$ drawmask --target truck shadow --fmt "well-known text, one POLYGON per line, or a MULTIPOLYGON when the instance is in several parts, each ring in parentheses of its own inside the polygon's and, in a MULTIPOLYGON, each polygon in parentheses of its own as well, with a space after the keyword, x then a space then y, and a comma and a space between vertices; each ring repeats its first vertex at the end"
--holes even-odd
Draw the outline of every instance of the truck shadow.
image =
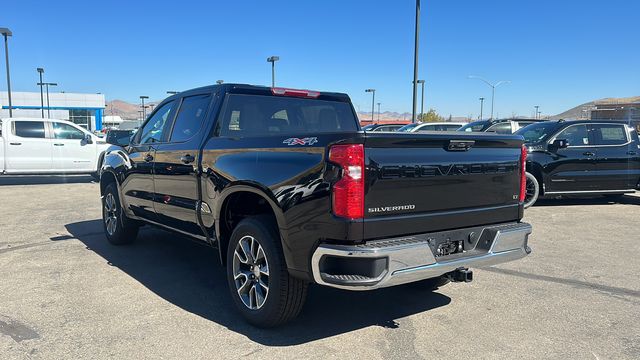
POLYGON ((85 175, 2 175, 0 178, 0 186, 7 185, 32 185, 55 184, 68 184, 89 183, 96 182, 91 176, 85 175))
POLYGON ((365 292, 353 292, 311 285, 306 304, 299 317, 290 323, 275 329, 259 329, 247 324, 233 308, 224 272, 219 261, 217 251, 174 234, 149 227, 143 227, 136 241, 132 245, 118 247, 108 244, 102 232, 101 220, 92 220, 64 225, 71 235, 85 244, 87 248, 105 259, 107 263, 120 269, 159 296, 179 307, 244 335, 261 344, 271 346, 286 346, 300 344, 371 326, 394 328, 401 327, 397 319, 447 305, 452 300, 445 295, 408 285, 365 292))
POLYGON ((585 205, 613 205, 617 204, 628 205, 640 205, 640 197, 626 195, 619 198, 609 198, 604 196, 590 197, 564 197, 557 199, 539 199, 532 207, 560 206, 585 205))

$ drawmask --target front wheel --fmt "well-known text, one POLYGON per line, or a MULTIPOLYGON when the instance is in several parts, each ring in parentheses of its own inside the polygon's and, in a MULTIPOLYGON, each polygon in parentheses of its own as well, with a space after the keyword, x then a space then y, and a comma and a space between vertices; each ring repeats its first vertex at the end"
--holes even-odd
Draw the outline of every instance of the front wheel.
POLYGON ((278 234, 274 221, 267 217, 258 216, 244 219, 237 225, 232 234, 227 250, 226 262, 228 283, 233 302, 238 310, 249 323, 261 327, 271 327, 279 325, 296 317, 302 308, 306 297, 307 283, 290 275, 287 269, 278 234))
POLYGON ((526 172, 526 184, 525 193, 524 208, 528 208, 532 206, 537 200, 539 196, 540 188, 539 184, 535 176, 528 172, 526 172))
POLYGON ((130 219, 125 216, 120 203, 117 190, 115 183, 111 183, 106 188, 103 197, 103 209, 102 207, 104 229, 107 239, 111 244, 118 245, 128 244, 134 241, 137 236, 139 226, 135 221, 130 219))

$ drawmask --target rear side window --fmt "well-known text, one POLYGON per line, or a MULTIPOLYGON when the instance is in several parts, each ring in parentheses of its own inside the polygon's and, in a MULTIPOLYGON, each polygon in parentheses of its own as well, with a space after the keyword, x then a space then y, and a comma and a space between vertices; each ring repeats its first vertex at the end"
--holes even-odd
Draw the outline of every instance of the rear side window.
POLYGON ((221 118, 218 122, 220 135, 235 137, 286 134, 304 135, 343 131, 357 131, 357 123, 352 110, 348 103, 332 101, 286 97, 251 95, 231 94, 227 98, 221 118))
POLYGON ((14 135, 25 138, 45 138, 45 133, 44 122, 38 121, 14 121, 14 135))
POLYGON ((189 139, 199 131, 202 125, 212 96, 209 94, 184 97, 181 105, 174 123, 173 129, 170 140, 172 142, 176 142, 185 141, 189 139))
POLYGON ((592 125, 594 136, 595 145, 620 145, 624 144, 628 142, 626 126, 621 124, 596 124, 592 125))

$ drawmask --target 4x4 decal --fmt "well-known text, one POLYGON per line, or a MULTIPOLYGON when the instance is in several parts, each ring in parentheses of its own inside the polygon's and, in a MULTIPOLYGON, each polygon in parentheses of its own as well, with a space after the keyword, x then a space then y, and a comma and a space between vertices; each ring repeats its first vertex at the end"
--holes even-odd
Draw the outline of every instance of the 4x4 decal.
POLYGON ((289 138, 283 141, 283 143, 289 145, 289 146, 296 145, 312 145, 318 142, 318 141, 317 137, 307 137, 305 138, 289 138))

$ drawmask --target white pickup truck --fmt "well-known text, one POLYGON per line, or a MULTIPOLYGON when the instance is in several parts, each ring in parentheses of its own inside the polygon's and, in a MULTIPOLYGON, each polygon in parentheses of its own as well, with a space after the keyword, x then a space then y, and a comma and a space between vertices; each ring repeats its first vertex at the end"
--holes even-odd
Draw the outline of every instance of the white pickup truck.
POLYGON ((0 120, 0 174, 31 174, 86 173, 97 177, 105 151, 111 145, 81 127, 71 122, 62 120, 33 118, 5 118, 0 120))

